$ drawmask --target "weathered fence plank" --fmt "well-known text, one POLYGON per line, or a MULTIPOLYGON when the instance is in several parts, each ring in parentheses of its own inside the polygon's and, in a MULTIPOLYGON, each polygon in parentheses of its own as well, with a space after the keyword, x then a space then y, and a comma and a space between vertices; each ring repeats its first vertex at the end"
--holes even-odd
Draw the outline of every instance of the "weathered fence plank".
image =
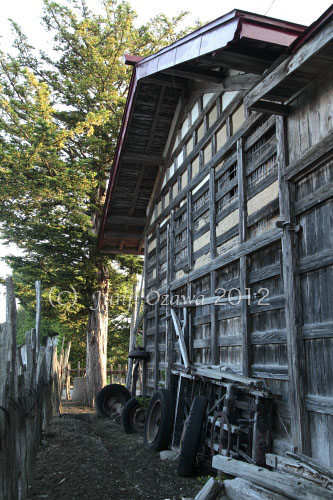
POLYGON ((59 376, 56 346, 55 347, 51 338, 47 339, 46 347, 39 345, 40 301, 41 293, 40 284, 36 285, 38 309, 36 317, 36 328, 26 333, 26 345, 16 347, 16 308, 13 281, 9 277, 6 281, 6 323, 0 326, 0 500, 26 500, 28 496, 28 486, 33 479, 36 468, 36 455, 42 439, 42 432, 50 422, 53 414, 59 410, 60 395, 59 390, 59 376))

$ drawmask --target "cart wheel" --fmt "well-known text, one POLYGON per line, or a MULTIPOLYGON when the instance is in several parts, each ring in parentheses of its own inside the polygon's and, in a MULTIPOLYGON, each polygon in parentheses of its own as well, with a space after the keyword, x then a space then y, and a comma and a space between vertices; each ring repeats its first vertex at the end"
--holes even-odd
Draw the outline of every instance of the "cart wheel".
POLYGON ((203 423, 205 419, 205 415, 207 404, 207 397, 196 395, 193 401, 188 419, 186 421, 186 426, 184 435, 181 446, 177 472, 178 476, 189 476, 192 472, 200 441, 203 423))
POLYGON ((174 415, 174 404, 171 391, 165 389, 161 389, 156 391, 151 399, 145 422, 144 435, 144 447, 149 450, 156 451, 167 449, 172 431, 174 415))
POLYGON ((148 396, 140 395, 141 396, 131 398, 125 405, 123 409, 121 419, 124 430, 127 434, 136 433, 142 433, 144 430, 145 418, 146 418, 148 402, 150 398, 148 396))
POLYGON ((96 398, 96 409, 98 414, 103 417, 113 418, 120 417, 123 408, 127 402, 131 398, 129 391, 123 386, 119 384, 111 384, 104 387, 98 394, 96 398))

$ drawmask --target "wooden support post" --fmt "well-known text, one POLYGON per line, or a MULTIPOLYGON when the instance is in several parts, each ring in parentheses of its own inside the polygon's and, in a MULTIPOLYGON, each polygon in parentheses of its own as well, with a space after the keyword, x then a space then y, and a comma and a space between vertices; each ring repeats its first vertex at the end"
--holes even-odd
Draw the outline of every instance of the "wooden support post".
POLYGON ((210 247, 211 259, 215 258, 217 254, 216 233, 216 214, 215 191, 215 169, 211 168, 210 172, 209 181, 209 204, 210 226, 210 247))
POLYGON ((172 210, 170 214, 170 283, 172 282, 174 278, 174 274, 175 250, 175 231, 174 214, 174 210, 172 210))
POLYGON ((156 391, 158 386, 159 378, 159 359, 158 338, 159 316, 159 304, 160 303, 156 302, 154 311, 155 326, 154 331, 155 329, 154 336, 154 353, 155 357, 154 362, 154 390, 156 391))
POLYGON ((171 248, 171 229, 173 226, 170 218, 167 228, 167 250, 166 285, 166 324, 166 351, 165 355, 166 369, 166 378, 165 376, 166 384, 165 386, 167 390, 170 388, 171 378, 172 348, 172 322, 170 316, 170 290, 171 268, 171 256, 170 252, 171 248))
MULTIPOLYGON (((239 240, 240 244, 244 243, 247 239, 247 185, 246 170, 244 156, 243 140, 241 137, 237 142, 238 191, 239 199, 239 240)), ((248 301, 243 299, 241 302, 241 318, 242 340, 242 372, 244 376, 249 377, 251 372, 251 355, 250 332, 250 318, 248 301)), ((246 291, 248 283, 248 257, 244 255, 240 257, 240 295, 243 296, 247 295, 246 291)))
POLYGON ((37 352, 39 352, 40 346, 40 339, 41 331, 40 333, 41 315, 41 282, 36 280, 35 284, 36 296, 36 321, 35 325, 37 342, 37 352))
POLYGON ((65 385, 66 393, 66 400, 69 401, 70 399, 70 381, 71 369, 71 365, 72 364, 68 363, 65 369, 66 369, 66 381, 65 385))
POLYGON ((192 194, 190 190, 187 194, 187 239, 188 261, 188 267, 190 271, 192 269, 193 261, 192 240, 192 194))
MULTIPOLYGON (((283 282, 284 284, 288 363, 290 408, 291 412, 291 426, 293 443, 297 451, 306 455, 310 453, 309 425, 308 416, 305 406, 305 396, 307 392, 306 386, 305 351, 304 341, 301 336, 302 315, 300 278, 297 273, 298 237, 296 233, 287 228, 283 231, 282 240, 283 282)), ((280 211, 280 219, 285 222, 295 223, 294 208, 293 203, 295 198, 293 185, 284 179, 284 173, 287 163, 287 146, 285 129, 286 125, 286 119, 279 116, 276 120, 279 187, 280 211)))
MULTIPOLYGON (((129 352, 130 352, 135 348, 136 342, 136 331, 135 333, 136 322, 139 314, 137 300, 137 277, 133 286, 133 306, 131 320, 130 329, 129 352)), ((129 368, 128 375, 126 381, 126 386, 128 390, 131 390, 131 377, 130 372, 132 372, 133 360, 131 357, 129 360, 129 368)), ((140 298, 142 294, 142 284, 141 282, 140 298)))
MULTIPOLYGON (((218 308, 213 304, 210 306, 211 310, 211 363, 215 365, 219 363, 218 335, 219 331, 218 316, 218 308)), ((216 280, 216 271, 211 271, 210 276, 211 296, 215 296, 215 291, 217 287, 216 280)))
MULTIPOLYGON (((154 307, 155 307, 154 315, 155 321, 154 344, 154 353, 155 357, 154 368, 154 386, 155 392, 158 388, 159 376, 159 352, 158 354, 159 348, 159 304, 157 301, 154 307)), ((156 228, 156 282, 159 282, 159 271, 160 263, 159 265, 160 257, 160 227, 159 224, 156 228)))
MULTIPOLYGON (((147 276, 148 254, 148 238, 149 237, 145 236, 144 245, 144 267, 143 271, 144 289, 144 307, 146 307, 147 287, 147 276)), ((146 364, 147 363, 143 362, 142 367, 142 393, 145 394, 146 392, 146 383, 147 373, 146 364)), ((143 347, 146 348, 147 346, 147 315, 145 315, 143 319, 143 347)), ((129 373, 129 376, 132 376, 132 373, 129 373)))
MULTIPOLYGON (((188 356, 190 363, 193 362, 193 308, 189 307, 188 310, 188 356)), ((187 298, 190 299, 192 298, 192 282, 188 282, 187 285, 187 298)))

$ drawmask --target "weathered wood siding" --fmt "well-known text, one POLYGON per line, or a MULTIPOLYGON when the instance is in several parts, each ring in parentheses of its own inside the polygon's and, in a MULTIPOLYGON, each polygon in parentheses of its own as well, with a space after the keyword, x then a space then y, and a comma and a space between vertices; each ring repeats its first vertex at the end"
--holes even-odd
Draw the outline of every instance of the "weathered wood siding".
MULTIPOLYGON (((190 314, 186 336, 191 363, 224 364, 235 373, 262 378, 276 397, 276 410, 273 430, 274 448, 278 453, 297 445, 300 451, 310 453, 324 464, 333 464, 333 443, 332 234, 332 160, 319 161, 318 167, 298 166, 297 176, 293 175, 293 164, 332 131, 332 75, 305 91, 293 105, 293 112, 286 120, 256 113, 246 116, 241 93, 210 94, 189 102, 173 151, 169 159, 162 189, 156 201, 155 214, 147 236, 146 295, 168 294, 171 301, 176 296, 214 296, 217 288, 222 296, 232 298, 232 303, 216 306, 198 305, 190 314), (249 294, 251 299, 239 301, 239 295, 249 294), (303 228, 299 233, 293 230, 298 224, 303 228), (281 226, 277 220, 294 224, 281 226)), ((168 384, 168 369, 182 362, 167 305, 149 305, 144 345, 151 354, 146 373, 146 391, 151 393, 160 385, 168 384)))

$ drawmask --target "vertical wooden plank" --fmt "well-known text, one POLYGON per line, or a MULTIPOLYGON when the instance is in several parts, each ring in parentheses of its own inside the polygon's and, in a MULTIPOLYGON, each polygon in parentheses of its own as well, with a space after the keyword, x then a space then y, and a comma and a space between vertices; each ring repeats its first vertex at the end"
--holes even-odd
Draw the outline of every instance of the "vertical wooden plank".
POLYGON ((245 242, 247 237, 247 196, 246 191, 247 191, 245 167, 243 145, 243 138, 239 138, 237 142, 237 151, 238 183, 239 205, 239 235, 240 243, 245 242))
MULTIPOLYGON (((144 289, 144 307, 146 307, 147 291, 147 277, 148 255, 148 238, 149 237, 145 236, 144 241, 144 267, 143 271, 144 289)), ((146 380, 147 382, 147 373, 146 362, 143 362, 142 367, 142 386, 143 394, 147 394, 146 380)), ((147 344, 147 313, 143 319, 143 346, 146 350, 147 344)))
POLYGON ((41 282, 36 280, 35 284, 36 296, 36 320, 35 325, 36 333, 36 337, 37 353, 39 352, 40 346, 40 339, 41 331, 40 333, 41 315, 41 282))
MULTIPOLYGON (((240 243, 244 243, 247 238, 247 183, 243 144, 243 138, 240 138, 237 142, 237 160, 239 207, 239 239, 240 243)), ((250 332, 250 327, 249 323, 250 319, 248 301, 243 299, 240 304, 241 308, 242 349, 242 372, 244 376, 249 377, 251 373, 251 355, 250 332)), ((247 256, 240 256, 240 295, 242 296, 246 295, 246 290, 248 283, 248 260, 247 256)))
MULTIPOLYGON (((216 229, 216 217, 215 184, 215 169, 211 168, 209 176, 209 200, 210 240, 210 254, 212 260, 216 258, 217 254, 216 229)), ((211 364, 218 364, 219 359, 218 350, 218 316, 217 318, 218 309, 213 303, 210 307, 211 323, 211 329, 210 333, 211 339, 211 364)), ((215 291, 217 287, 216 278, 216 271, 212 271, 210 274, 210 280, 211 296, 215 296, 215 291)))
MULTIPOLYGON (((130 327, 129 353, 135 348, 136 342, 136 333, 135 329, 137 320, 140 313, 138 305, 137 296, 137 276, 135 282, 133 285, 132 293, 133 301, 133 306, 130 327)), ((128 390, 131 390, 131 383, 132 379, 131 376, 133 363, 133 359, 129 357, 129 368, 126 380, 126 386, 128 390)), ((142 282, 141 280, 140 297, 141 302, 142 288, 142 282)))
POLYGON ((158 353, 158 334, 159 312, 159 305, 157 301, 154 307, 154 318, 155 322, 154 335, 154 356, 155 354, 154 363, 154 388, 155 392, 157 390, 159 378, 158 373, 159 366, 158 353))
MULTIPOLYGON (((209 307, 211 307, 211 363, 215 365, 219 363, 218 342, 218 315, 217 317, 218 309, 214 304, 209 307)), ((211 296, 214 296, 217 286, 216 271, 211 271, 210 276, 211 296)))
MULTIPOLYGON (((154 389, 157 390, 159 379, 159 359, 158 348, 159 350, 158 343, 159 345, 158 339, 159 335, 158 331, 159 325, 159 304, 157 301, 154 307, 155 307, 155 312, 154 316, 155 320, 154 346, 155 361, 154 366, 154 389)), ((159 265, 160 257, 160 227, 161 226, 157 225, 156 230, 156 288, 158 288, 159 280, 159 271, 160 263, 159 265)))
POLYGON ((170 317, 170 244, 171 240, 170 239, 171 223, 169 220, 167 227, 167 253, 166 257, 167 261, 166 274, 166 346, 165 359, 166 367, 165 386, 166 390, 170 388, 171 374, 171 343, 172 327, 170 317))
POLYGON ((230 115, 228 115, 228 117, 226 119, 226 130, 227 138, 230 138, 232 135, 232 120, 230 115))
POLYGON ((193 262, 192 241, 192 195, 190 190, 187 194, 187 239, 188 261, 188 267, 190 271, 192 268, 193 262))
POLYGON ((210 251, 212 261, 216 257, 217 253, 216 242, 216 214, 215 191, 215 169, 211 168, 209 176, 209 203, 210 225, 210 251))
MULTIPOLYGON (((193 308, 188 308, 188 357, 191 364, 193 361, 193 308)), ((192 283, 188 281, 187 286, 187 300, 191 300, 192 296, 192 283)))
POLYGON ((170 284, 174 279, 175 270, 174 272, 175 253, 175 231, 174 214, 174 210, 171 210, 170 217, 170 284))
MULTIPOLYGON (((285 297, 285 310, 287 341, 288 369, 289 377, 289 391, 291 414, 291 427, 293 443, 298 452, 305 454, 310 454, 310 447, 308 414, 305 408, 306 383, 305 356, 305 349, 304 342, 301 337, 301 323, 302 311, 300 299, 301 295, 300 279, 297 273, 297 234, 287 228, 283 232, 282 243, 283 280, 285 297)), ((279 115, 276 120, 277 146, 278 172, 279 182, 280 220, 294 224, 295 220, 293 203, 294 197, 294 186, 287 182, 283 176, 287 161, 288 148, 286 134, 286 119, 279 115)))

